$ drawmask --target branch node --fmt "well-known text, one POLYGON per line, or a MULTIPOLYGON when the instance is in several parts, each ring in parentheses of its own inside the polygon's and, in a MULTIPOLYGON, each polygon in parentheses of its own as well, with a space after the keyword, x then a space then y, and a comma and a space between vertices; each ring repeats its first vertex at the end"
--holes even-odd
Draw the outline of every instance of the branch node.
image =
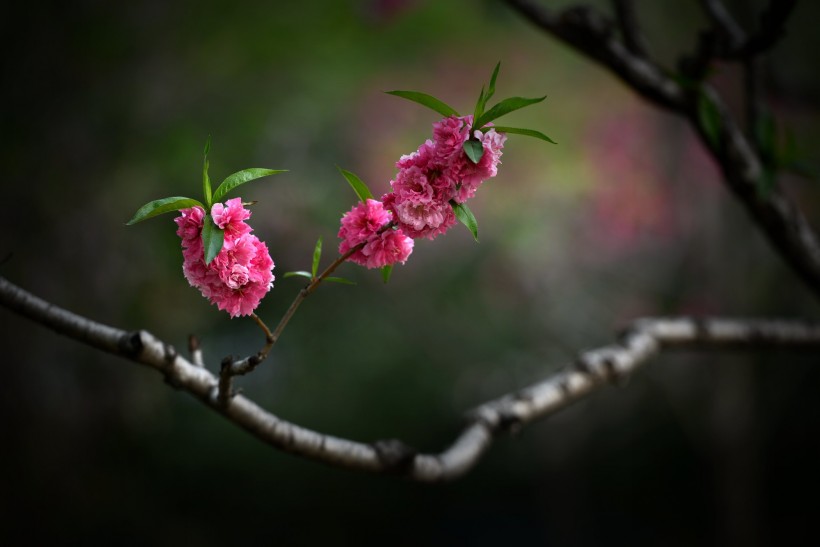
POLYGON ((121 337, 118 346, 119 351, 128 357, 135 358, 139 356, 144 349, 144 345, 142 341, 142 331, 132 331, 121 337))
POLYGON ((196 366, 201 367, 205 367, 203 356, 203 354, 200 342, 198 338, 195 334, 190 334, 188 340, 188 346, 191 362, 196 366))
POLYGON ((404 475, 410 474, 412 470, 414 461, 418 451, 414 448, 396 439, 374 441, 372 446, 376 452, 380 462, 384 467, 386 472, 393 474, 404 475))
POLYGON ((577 357, 573 364, 573 368, 579 372, 586 374, 590 374, 591 372, 589 364, 583 354, 577 357))
POLYGON ((606 381, 611 384, 619 387, 623 387, 628 383, 629 375, 621 374, 617 369, 617 365, 613 356, 608 356, 602 359, 603 368, 606 381))
POLYGON ((500 411, 499 412, 499 419, 494 431, 506 433, 511 435, 515 435, 523 428, 523 421, 521 417, 510 410, 505 409, 500 411))
POLYGON ((200 344, 199 340, 195 334, 189 334, 188 341, 188 347, 190 353, 194 353, 200 349, 200 344))
POLYGON ((163 343, 163 359, 165 363, 169 365, 173 363, 177 356, 178 355, 175 349, 171 344, 163 343))

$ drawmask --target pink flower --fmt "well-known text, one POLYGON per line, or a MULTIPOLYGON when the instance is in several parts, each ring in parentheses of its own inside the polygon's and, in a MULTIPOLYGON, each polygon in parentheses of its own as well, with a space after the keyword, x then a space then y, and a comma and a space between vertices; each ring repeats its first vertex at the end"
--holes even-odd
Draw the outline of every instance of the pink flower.
POLYGON ((274 265, 266 245, 249 232, 253 230, 244 222, 251 214, 242 206, 241 199, 228 200, 227 205, 215 204, 212 208, 212 214, 218 226, 224 228, 224 241, 222 249, 209 264, 205 264, 201 235, 205 212, 199 207, 182 210, 175 220, 178 226, 177 234, 182 238, 183 258, 183 273, 191 285, 199 289, 202 295, 207 298, 221 310, 228 312, 231 317, 251 314, 272 286, 274 265))
POLYGON ((460 204, 472 198, 483 181, 496 175, 504 143, 506 139, 506 135, 498 133, 490 128, 484 135, 479 131, 475 131, 476 138, 482 143, 484 152, 481 158, 477 164, 473 163, 465 153, 455 156, 448 175, 461 182, 456 199, 460 204))
POLYGON ((399 200, 411 199, 416 200, 429 201, 433 199, 435 190, 428 179, 427 174, 430 172, 416 166, 411 166, 400 170, 395 180, 390 182, 393 190, 399 200))
POLYGON ((244 221, 250 218, 251 214, 249 210, 245 209, 240 198, 235 198, 227 201, 224 205, 221 203, 215 203, 211 209, 211 215, 215 223, 219 228, 232 235, 240 235, 251 232, 251 228, 244 221))
POLYGON ((413 241, 400 230, 386 229, 381 234, 377 233, 387 224, 392 221, 391 213, 384 208, 381 202, 368 198, 365 202, 361 202, 356 205, 348 212, 343 215, 338 235, 342 240, 339 246, 339 252, 344 254, 362 243, 366 243, 363 247, 352 254, 347 260, 371 268, 378 268, 398 262, 404 263, 412 251, 413 241))
POLYGON ((472 125, 472 116, 460 117, 451 116, 433 124, 433 130, 435 146, 435 157, 444 164, 448 164, 453 157, 462 152, 464 143, 469 136, 469 130, 472 125))
POLYGON ((181 215, 174 220, 178 224, 177 235, 185 242, 189 245, 194 240, 200 240, 204 214, 204 210, 198 207, 180 210, 181 215))
POLYGON ((405 169, 412 166, 419 167, 423 169, 429 169, 434 166, 435 158, 435 145, 429 138, 425 143, 420 146, 417 151, 409 155, 403 155, 396 164, 397 168, 401 169, 405 169))
POLYGON ((429 199, 418 196, 406 196, 402 199, 395 193, 387 193, 382 198, 384 206, 392 212, 397 220, 401 229, 410 237, 414 239, 421 237, 425 237, 432 240, 439 235, 444 233, 455 223, 456 219, 451 206, 448 201, 429 199))
POLYGON ((404 264, 409 256, 412 252, 414 244, 413 239, 404 235, 401 229, 389 229, 370 239, 360 252, 366 259, 364 265, 368 268, 379 268, 397 263, 404 264))
POLYGON ((220 271, 220 278, 229 289, 239 289, 248 283, 249 279, 249 267, 236 263, 231 266, 230 270, 226 268, 220 271))
POLYGON ((343 215, 338 236, 344 240, 340 245, 340 253, 344 253, 359 244, 364 242, 373 235, 386 224, 392 220, 390 213, 384 209, 381 202, 368 198, 365 202, 360 202, 349 211, 343 215))

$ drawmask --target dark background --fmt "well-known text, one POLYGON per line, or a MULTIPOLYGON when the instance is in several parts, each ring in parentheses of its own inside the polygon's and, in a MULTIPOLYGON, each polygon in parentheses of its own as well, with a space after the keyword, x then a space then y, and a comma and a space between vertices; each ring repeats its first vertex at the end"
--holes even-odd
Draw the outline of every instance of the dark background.
MULTIPOLYGON (((509 124, 540 129, 560 143, 556 146, 511 136, 498 173, 471 203, 482 232, 478 246, 461 226, 434 242, 418 241, 413 255, 385 287, 375 273, 348 264, 339 271, 359 285, 324 287, 303 305, 265 365, 240 382, 244 392, 281 417, 320 431, 364 441, 397 437, 426 451, 438 451, 451 441, 465 409, 550 375, 580 350, 610 343, 616 330, 643 314, 818 317, 817 300, 782 263, 725 189, 689 127, 642 102, 604 71, 540 32, 495 1, 393 1, 203 2, 50 2, 4 9, 0 22, 3 64, 0 159, 4 200, 0 234, 1 274, 39 296, 98 321, 127 329, 145 328, 182 349, 189 333, 200 335, 212 371, 224 355, 254 352, 263 340, 250 319, 229 319, 186 284, 171 215, 126 228, 123 223, 146 201, 172 195, 199 197, 202 146, 212 136, 211 175, 216 181, 244 167, 287 168, 290 173, 252 183, 235 195, 257 202, 251 222, 276 261, 277 284, 257 311, 274 325, 301 285, 283 272, 308 268, 313 242, 322 235, 329 261, 340 217, 356 200, 335 165, 359 173, 377 195, 387 190, 396 160, 429 138, 436 114, 381 92, 388 89, 422 89, 467 112, 497 60, 502 60, 498 96, 549 94, 546 102, 509 117, 509 124)), ((817 354, 792 352, 683 353, 664 355, 620 388, 609 388, 495 446, 473 472, 453 484, 432 486, 335 469, 274 451, 162 382, 160 375, 66 339, 2 310, 2 380, 0 384, 0 541, 29 543, 354 544, 507 544, 526 540, 545 545, 789 544, 811 536, 817 512, 820 369, 817 354)), ((802 2, 791 17, 789 34, 764 61, 767 102, 809 162, 817 162, 820 35, 816 34, 817 3, 802 2)), ((696 2, 663 2, 635 1, 655 55, 671 67, 705 22, 696 2)), ((820 222, 817 182, 785 175, 781 181, 817 227, 820 222)), ((733 66, 718 66, 711 80, 740 112, 739 74, 733 66)), ((733 12, 750 27, 762 2, 734 2, 733 12)))

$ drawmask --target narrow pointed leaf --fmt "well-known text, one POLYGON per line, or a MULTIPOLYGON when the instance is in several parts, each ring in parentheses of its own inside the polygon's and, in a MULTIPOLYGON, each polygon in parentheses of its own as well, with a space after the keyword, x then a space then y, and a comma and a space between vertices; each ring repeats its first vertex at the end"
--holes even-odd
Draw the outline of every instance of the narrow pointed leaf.
POLYGON ((203 222, 202 238, 204 251, 205 263, 208 264, 218 255, 222 248, 224 243, 224 231, 217 226, 210 215, 205 215, 203 222))
POLYGON ((538 98, 534 98, 512 97, 501 101, 486 112, 475 122, 474 127, 478 130, 491 121, 512 112, 533 104, 539 103, 547 97, 545 96, 538 98))
POLYGON ((464 204, 451 202, 451 205, 455 214, 459 221, 467 227, 473 236, 476 242, 478 242, 478 228, 476 219, 471 210, 464 204))
POLYGON ((479 162, 483 156, 484 150, 482 143, 474 140, 468 140, 464 142, 463 147, 464 150, 469 159, 475 164, 479 162))
POLYGON ((227 177, 218 187, 213 196, 213 202, 220 202, 226 194, 242 184, 264 177, 288 171, 286 170, 277 170, 262 168, 249 168, 234 173, 227 177))
POLYGON ((446 117, 453 116, 459 116, 457 111, 442 101, 430 95, 424 93, 413 91, 393 90, 395 91, 387 91, 386 93, 412 101, 427 107, 441 114, 446 117))
POLYGON ((351 172, 338 167, 337 167, 342 175, 344 176, 353 190, 362 202, 364 202, 368 199, 373 199, 373 195, 367 186, 358 176, 351 172))
POLYGON ((312 265, 312 276, 314 277, 316 276, 321 257, 322 251, 322 239, 320 236, 317 241, 314 249, 312 265))
POLYGON ((380 269, 382 278, 385 285, 386 284, 387 284, 391 276, 393 268, 393 265, 389 265, 385 266, 380 269))
POLYGON ((295 277, 299 276, 300 277, 304 277, 310 279, 314 278, 313 277, 310 272, 302 271, 289 271, 291 272, 286 272, 283 274, 283 278, 295 277))
POLYGON ((135 214, 131 220, 125 224, 131 225, 164 213, 176 211, 196 206, 204 208, 203 204, 194 199, 185 197, 170 197, 152 201, 142 206, 135 214))
POLYGON ((326 277, 323 281, 351 285, 356 285, 356 283, 352 281, 345 278, 339 277, 326 277))
POLYGON ((502 126, 493 126, 492 128, 498 132, 505 133, 519 134, 536 138, 549 142, 553 144, 557 144, 554 140, 539 131, 528 129, 517 128, 502 126))
POLYGON ((483 114, 487 99, 485 96, 485 90, 484 86, 482 86, 480 94, 475 106, 473 117, 474 120, 479 118, 483 114))
POLYGON ((485 99, 485 105, 488 100, 494 95, 496 82, 500 68, 500 60, 495 67, 490 80, 488 90, 485 99))
POLYGON ((203 195, 208 208, 209 210, 212 203, 212 190, 208 170, 209 172, 209 157, 208 159, 211 143, 211 138, 209 134, 204 150, 203 173, 202 172, 203 184, 203 195))

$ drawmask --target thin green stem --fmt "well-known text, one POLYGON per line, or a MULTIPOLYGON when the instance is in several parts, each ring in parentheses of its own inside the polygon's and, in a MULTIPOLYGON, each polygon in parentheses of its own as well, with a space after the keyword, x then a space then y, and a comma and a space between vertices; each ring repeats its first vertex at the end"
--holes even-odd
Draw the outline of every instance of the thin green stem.
MULTIPOLYGON (((232 377, 249 373, 257 367, 266 358, 300 305, 328 277, 344 262, 352 255, 362 249, 370 241, 368 240, 357 245, 338 257, 320 274, 312 279, 308 285, 301 289, 281 319, 272 333, 267 326, 255 313, 250 314, 252 318, 263 331, 266 338, 266 343, 260 351, 253 355, 236 361, 231 357, 227 357, 222 361, 218 391, 219 400, 225 402, 232 396, 232 377)), ((384 225, 376 232, 375 236, 379 236, 386 230, 395 226, 395 221, 384 225)))

